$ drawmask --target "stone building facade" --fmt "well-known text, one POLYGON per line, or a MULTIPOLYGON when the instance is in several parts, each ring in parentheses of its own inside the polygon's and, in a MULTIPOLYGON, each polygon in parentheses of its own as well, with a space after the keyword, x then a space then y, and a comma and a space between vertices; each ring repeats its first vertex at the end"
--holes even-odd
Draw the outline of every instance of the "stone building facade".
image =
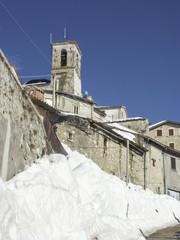
MULTIPOLYGON (((180 163, 180 151, 174 149, 169 146, 168 134, 174 125, 173 131, 175 135, 170 139, 174 138, 174 142, 176 139, 178 144, 178 129, 177 124, 166 126, 162 131, 165 137, 158 137, 155 135, 153 135, 151 131, 155 131, 155 134, 157 134, 157 130, 161 129, 162 125, 153 126, 158 128, 154 130, 149 129, 149 123, 148 119, 140 118, 128 118, 130 119, 118 120, 110 123, 115 124, 121 128, 122 126, 134 131, 135 138, 134 139, 135 143, 143 146, 149 150, 146 155, 145 168, 144 166, 145 179, 146 187, 157 193, 166 193, 175 194, 177 199, 180 199, 180 171, 179 167, 180 163), (159 138, 162 138, 162 141, 159 141, 159 138)), ((159 124, 163 124, 164 127, 163 122, 159 124)))
MULTIPOLYGON (((115 175, 124 181, 127 181, 127 164, 126 160, 127 148, 127 140, 122 137, 114 132, 107 126, 99 122, 88 119, 83 118, 76 116, 69 115, 65 116, 61 116, 55 123, 56 133, 59 138, 61 142, 69 146, 72 150, 76 150, 94 161, 103 170, 110 174, 115 175)), ((144 174, 143 170, 144 166, 144 154, 146 151, 146 149, 130 141, 129 148, 128 171, 128 181, 143 186, 144 186, 144 174), (139 171, 140 168, 143 171, 139 171)), ((51 116, 51 121, 54 122, 54 120, 51 116)))
POLYGON ((162 180, 162 184, 164 191, 161 192, 166 193, 170 193, 168 194, 173 195, 173 193, 176 193, 176 197, 179 201, 180 199, 180 152, 165 145, 152 138, 146 136, 145 139, 148 144, 149 154, 149 158, 148 160, 149 162, 147 166, 147 175, 149 175, 149 177, 147 177, 148 181, 147 185, 152 182, 156 187, 159 193, 159 187, 161 187, 162 186, 157 186, 156 181, 157 179, 162 180))
POLYGON ((104 120, 104 121, 108 121, 112 122, 120 119, 127 119, 128 117, 127 111, 125 106, 113 106, 111 107, 104 106, 100 107, 96 107, 100 110, 105 112, 106 116, 104 120))
MULTIPOLYGON (((180 194, 180 180, 179 161, 176 167, 176 171, 173 170, 171 164, 171 159, 173 158, 180 159, 180 152, 172 149, 145 135, 134 132, 135 137, 133 141, 129 140, 128 164, 127 161, 127 139, 108 124, 77 116, 67 115, 65 116, 60 116, 55 122, 56 117, 51 116, 51 120, 55 125, 57 135, 61 142, 69 146, 72 150, 76 150, 91 159, 105 171, 118 177, 123 181, 127 181, 127 176, 129 182, 139 185, 146 189, 147 188, 156 193, 168 193, 169 190, 179 192, 180 194), (127 171, 127 165, 128 167, 128 174, 127 171)), ((126 131, 129 133, 130 129, 126 131)))
POLYGON ((81 60, 82 54, 80 49, 76 41, 65 41, 67 42, 52 43, 52 63, 51 76, 51 80, 52 88, 55 88, 55 90, 79 96, 81 96, 81 60))
POLYGON ((41 78, 39 83, 32 80, 24 86, 26 87, 30 84, 34 84, 42 88, 45 92, 44 98, 46 102, 58 110, 63 111, 69 113, 77 114, 81 116, 90 118, 99 121, 110 121, 118 119, 123 119, 128 117, 127 112, 125 106, 109 107, 97 107, 91 96, 88 96, 88 92, 86 91, 82 94, 81 77, 81 61, 82 53, 76 41, 67 41, 61 42, 52 43, 52 60, 51 79, 51 83, 37 85, 43 82, 41 78))
POLYGON ((168 146, 178 150, 180 151, 180 123, 175 122, 171 121, 164 121, 157 123, 149 127, 149 136, 150 136, 160 142, 168 146))
POLYGON ((42 121, 32 102, 24 92, 21 82, 16 72, 15 68, 10 65, 0 49, 0 144, 0 174, 3 180, 7 180, 11 178, 15 175, 20 171, 23 170, 26 165, 29 165, 39 157, 47 153, 53 152, 49 144, 46 140, 46 136, 42 121))
POLYGON ((147 135, 149 134, 149 122, 147 118, 140 118, 136 117, 138 118, 133 118, 121 119, 113 121, 110 122, 113 123, 117 123, 122 126, 127 127, 127 128, 137 132, 137 133, 147 135))

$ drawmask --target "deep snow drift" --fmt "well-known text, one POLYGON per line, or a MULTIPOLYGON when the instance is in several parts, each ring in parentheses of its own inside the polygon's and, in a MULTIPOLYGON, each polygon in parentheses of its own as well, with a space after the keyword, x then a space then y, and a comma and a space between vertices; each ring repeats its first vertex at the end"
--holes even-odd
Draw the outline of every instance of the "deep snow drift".
POLYGON ((141 187, 130 184, 127 188, 125 184, 116 177, 103 172, 98 166, 81 154, 66 149, 69 153, 68 157, 56 154, 44 157, 8 182, 0 181, 0 240, 87 240, 94 239, 113 240, 144 239, 143 234, 148 235, 158 229, 172 225, 176 225, 178 223, 175 217, 180 219, 180 202, 165 195, 156 195, 149 191, 143 191, 141 187))

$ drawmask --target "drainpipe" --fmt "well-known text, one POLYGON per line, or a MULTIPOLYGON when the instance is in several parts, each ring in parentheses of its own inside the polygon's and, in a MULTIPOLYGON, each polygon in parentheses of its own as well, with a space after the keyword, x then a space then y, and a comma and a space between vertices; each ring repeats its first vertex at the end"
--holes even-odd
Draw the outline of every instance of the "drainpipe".
POLYGON ((128 181, 129 175, 128 171, 129 163, 129 140, 127 140, 127 144, 126 155, 126 186, 128 186, 128 181))
POLYGON ((144 189, 145 191, 147 187, 146 176, 147 167, 146 160, 146 153, 145 151, 144 158, 144 189))
POLYGON ((53 80, 53 100, 52 105, 55 109, 55 104, 56 106, 55 102, 56 94, 55 95, 56 88, 55 90, 56 87, 55 80, 54 76, 52 76, 53 80))
MULTIPOLYGON (((147 154, 145 151, 144 158, 144 190, 146 190, 147 186, 147 178, 146 180, 147 176, 147 154)), ((149 139, 148 137, 145 147, 147 148, 148 147, 149 139)))
POLYGON ((164 149, 166 150, 162 153, 163 155, 163 173, 164 177, 163 175, 164 181, 164 194, 166 194, 166 169, 165 162, 166 152, 167 148, 164 149))

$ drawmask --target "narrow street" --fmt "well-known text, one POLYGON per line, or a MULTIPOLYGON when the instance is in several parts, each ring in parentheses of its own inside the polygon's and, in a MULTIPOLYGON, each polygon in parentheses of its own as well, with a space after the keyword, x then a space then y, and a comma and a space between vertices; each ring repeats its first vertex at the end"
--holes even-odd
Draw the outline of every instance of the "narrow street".
POLYGON ((163 239, 167 240, 176 239, 180 239, 180 224, 176 225, 175 227, 171 227, 164 229, 160 230, 146 238, 146 239, 155 240, 159 240, 163 239))

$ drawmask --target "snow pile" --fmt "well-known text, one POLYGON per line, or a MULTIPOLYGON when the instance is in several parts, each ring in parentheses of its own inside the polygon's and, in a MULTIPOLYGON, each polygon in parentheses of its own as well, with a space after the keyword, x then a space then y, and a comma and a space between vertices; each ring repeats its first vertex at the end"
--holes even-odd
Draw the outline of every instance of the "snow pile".
POLYGON ((95 239, 102 240, 144 240, 143 234, 148 235, 154 231, 167 226, 174 225, 178 223, 175 217, 180 219, 180 202, 165 195, 156 195, 149 191, 143 191, 141 187, 130 184, 128 187, 116 177, 103 172, 98 166, 84 156, 76 152, 72 152, 68 149, 65 150, 70 153, 67 157, 57 154, 44 157, 6 183, 0 181, 0 240, 90 240, 95 239))

